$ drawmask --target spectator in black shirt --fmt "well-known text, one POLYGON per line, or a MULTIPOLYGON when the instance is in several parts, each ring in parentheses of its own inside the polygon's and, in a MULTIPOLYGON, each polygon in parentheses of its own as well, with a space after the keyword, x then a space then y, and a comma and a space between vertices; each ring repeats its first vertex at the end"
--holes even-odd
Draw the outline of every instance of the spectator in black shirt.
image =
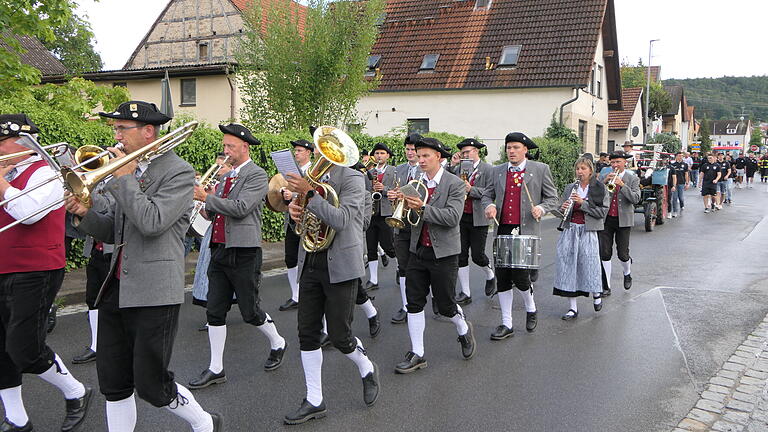
POLYGON ((753 182, 755 174, 758 169, 758 162, 754 154, 750 153, 748 158, 746 158, 746 183, 748 188, 753 188, 753 182))
MULTIPOLYGON (((715 161, 715 157, 711 154, 707 154, 706 161, 700 164, 700 174, 699 183, 701 186, 701 192, 705 209, 704 212, 709 214, 712 199, 717 193, 717 185, 722 176, 721 168, 720 164, 715 161)), ((718 204, 716 208, 720 207, 718 204)))
POLYGON ((599 158, 595 165, 595 175, 600 178, 600 173, 603 168, 611 166, 610 165, 608 158, 608 153, 604 152, 599 153, 599 158))
POLYGON ((692 164, 690 168, 690 176, 692 183, 693 187, 697 187, 700 166, 703 161, 701 157, 698 152, 694 151, 691 158, 692 160, 692 164))
POLYGON ((732 164, 735 171, 735 179, 736 185, 739 189, 743 188, 745 175, 746 175, 746 168, 748 160, 744 155, 742 151, 737 158, 733 160, 732 164))
POLYGON ((717 157, 717 161, 720 167, 721 173, 722 173, 720 181, 718 182, 717 201, 716 209, 722 209, 723 202, 732 203, 730 190, 727 183, 732 182, 731 176, 733 173, 731 163, 725 159, 725 155, 722 153, 718 153, 717 157))
POLYGON ((689 177, 689 169, 688 164, 683 161, 683 152, 679 152, 675 154, 675 160, 669 164, 670 173, 672 178, 671 196, 672 206, 671 217, 675 217, 679 216, 684 207, 684 191, 688 189, 689 177))

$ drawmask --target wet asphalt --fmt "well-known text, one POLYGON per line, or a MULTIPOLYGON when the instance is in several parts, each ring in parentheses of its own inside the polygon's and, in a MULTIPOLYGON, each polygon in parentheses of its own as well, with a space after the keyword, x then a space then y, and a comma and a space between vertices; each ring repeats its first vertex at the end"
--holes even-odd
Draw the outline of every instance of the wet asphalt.
MULTIPOLYGON (((408 375, 395 375, 392 369, 410 348, 407 326, 389 324, 389 318, 398 308, 399 292, 395 284, 395 262, 380 270, 380 289, 372 293, 383 320, 383 331, 372 341, 364 314, 358 308, 352 328, 381 370, 382 394, 374 407, 366 408, 362 399, 362 385, 355 366, 335 349, 324 350, 323 386, 329 416, 300 426, 283 426, 282 416, 298 407, 305 393, 297 337, 296 311, 280 312, 276 308, 290 295, 285 274, 265 278, 261 289, 262 303, 290 344, 284 364, 278 371, 266 372, 261 368, 270 347, 261 332, 242 322, 236 307, 230 312, 225 367, 229 382, 194 392, 197 399, 206 409, 224 414, 226 431, 294 430, 299 431, 447 431, 527 430, 532 431, 659 431, 672 429, 696 402, 705 383, 768 312, 765 254, 768 243, 767 193, 764 184, 757 183, 755 189, 735 190, 733 204, 716 213, 704 214, 698 191, 688 190, 683 214, 646 234, 638 213, 631 240, 634 285, 630 291, 623 290, 619 262, 614 258, 613 295, 606 299, 601 313, 594 312, 589 299, 579 299, 579 319, 567 323, 559 318, 568 308, 567 300, 553 296, 555 220, 544 220, 542 268, 535 288, 540 323, 534 333, 525 333, 523 301, 516 295, 513 315, 515 336, 495 343, 488 337, 501 320, 496 301, 483 295, 483 276, 473 264, 471 275, 473 303, 464 309, 475 328, 478 353, 470 362, 462 359, 453 324, 428 318, 425 337, 427 368, 408 375)), ((182 308, 172 365, 178 382, 186 383, 208 366, 208 334, 196 330, 205 320, 204 310, 187 302, 182 308)), ((84 312, 62 317, 48 344, 66 361, 73 375, 97 389, 96 364, 72 365, 70 360, 88 344, 89 334, 84 312)), ((60 392, 34 376, 25 376, 23 393, 30 418, 38 431, 58 431, 65 407, 60 392)), ((186 424, 168 412, 139 401, 137 429, 141 431, 186 431, 186 424)), ((98 393, 81 431, 106 431, 104 398, 98 393)))

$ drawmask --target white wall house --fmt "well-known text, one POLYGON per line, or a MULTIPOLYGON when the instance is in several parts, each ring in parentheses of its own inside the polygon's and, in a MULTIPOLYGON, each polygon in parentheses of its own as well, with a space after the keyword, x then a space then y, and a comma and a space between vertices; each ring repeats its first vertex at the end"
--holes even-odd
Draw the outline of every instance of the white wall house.
POLYGON ((543 135, 553 117, 575 131, 582 138, 586 152, 606 151, 608 139, 608 109, 621 107, 621 94, 613 1, 586 0, 581 2, 465 1, 432 1, 419 4, 408 0, 389 0, 380 35, 369 58, 369 77, 380 80, 379 87, 361 100, 358 106, 359 124, 365 133, 379 135, 409 127, 411 131, 437 131, 478 138, 489 146, 489 160, 497 160, 506 133, 520 131, 532 137, 543 135), (509 25, 510 15, 526 26, 509 25))
POLYGON ((747 152, 749 147, 749 142, 751 138, 752 125, 750 120, 743 118, 739 120, 720 120, 712 122, 712 129, 710 137, 712 149, 716 151, 738 152, 739 151, 747 152))

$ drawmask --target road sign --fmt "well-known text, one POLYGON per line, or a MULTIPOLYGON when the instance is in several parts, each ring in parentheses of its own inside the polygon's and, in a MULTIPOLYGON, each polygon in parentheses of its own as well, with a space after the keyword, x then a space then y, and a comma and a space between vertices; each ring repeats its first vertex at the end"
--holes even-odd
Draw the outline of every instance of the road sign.
POLYGON ((755 152, 757 152, 759 149, 760 148, 756 145, 751 145, 750 147, 750 151, 755 152))

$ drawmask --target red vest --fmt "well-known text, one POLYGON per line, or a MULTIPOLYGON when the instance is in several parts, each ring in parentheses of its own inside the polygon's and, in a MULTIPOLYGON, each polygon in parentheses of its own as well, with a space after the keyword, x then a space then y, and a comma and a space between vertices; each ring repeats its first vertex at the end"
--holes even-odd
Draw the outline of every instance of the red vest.
MULTIPOLYGON (((225 226, 225 217, 220 214, 216 214, 213 224, 211 240, 212 243, 226 243, 225 226)), ((222 193, 221 198, 226 199, 231 191, 232 185, 234 179, 233 177, 229 177, 225 179, 222 193)))
MULTIPOLYGON (((40 220, 32 224, 19 224, 0 234, 0 274, 23 272, 55 270, 65 267, 65 254, 64 243, 65 231, 64 222, 65 210, 63 206, 50 212, 40 220)), ((47 166, 46 161, 37 161, 32 164, 22 173, 9 184, 15 188, 23 191, 33 173, 42 167, 47 166)), ((0 208, 0 226, 4 226, 16 220, 2 208, 0 208)))
MULTIPOLYGON (((465 200, 464 211, 462 212, 466 213, 471 214, 473 213, 473 203, 474 199, 468 196, 467 196, 465 200)), ((473 173, 469 178, 469 182, 470 186, 474 186, 475 181, 476 173, 473 173)))
POLYGON ((571 220, 570 222, 574 224, 585 224, 585 213, 580 208, 580 204, 576 203, 574 203, 572 215, 571 220))
POLYGON ((619 216, 618 211, 618 199, 620 188, 619 186, 615 186, 615 190, 612 197, 611 202, 609 207, 608 216, 617 217, 619 216))
MULTIPOLYGON (((422 226, 422 229, 420 237, 420 244, 426 247, 432 247, 431 240, 429 236, 429 230, 428 223, 424 222, 422 226)), ((433 188, 428 188, 429 194, 429 201, 432 198, 434 191, 437 187, 433 188)))
POLYGON ((502 210, 500 223, 503 225, 519 225, 521 222, 521 194, 525 170, 517 172, 507 171, 505 193, 502 210))

